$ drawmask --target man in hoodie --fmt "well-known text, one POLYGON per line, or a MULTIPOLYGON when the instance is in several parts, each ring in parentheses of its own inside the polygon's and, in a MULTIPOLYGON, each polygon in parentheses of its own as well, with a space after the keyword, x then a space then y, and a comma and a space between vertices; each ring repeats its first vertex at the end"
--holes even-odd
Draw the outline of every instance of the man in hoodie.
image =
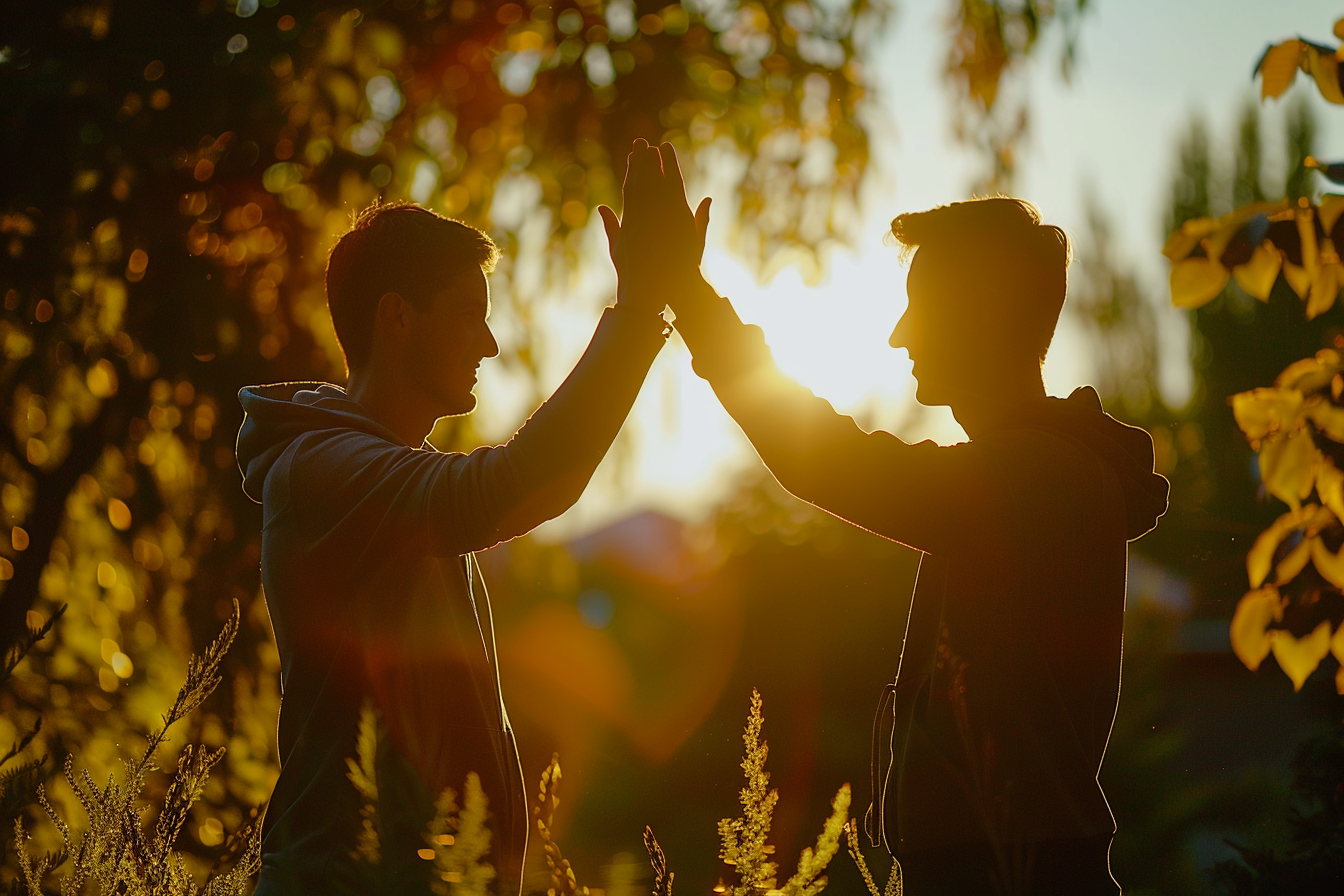
MULTIPOLYGON (((244 388, 239 395, 246 412, 237 447, 246 493, 263 505, 262 579, 282 664, 283 697, 279 723, 280 774, 266 812, 259 896, 429 892, 435 862, 421 857, 437 797, 451 787, 460 808, 468 775, 477 776, 491 812, 493 891, 518 894, 528 826, 525 786, 501 693, 490 606, 473 553, 526 532, 574 504, 616 435, 666 335, 661 302, 640 278, 640 261, 623 260, 618 302, 604 311, 589 347, 565 381, 505 445, 461 453, 439 453, 423 441, 437 418, 472 411, 478 364, 499 352, 487 322, 490 272, 499 252, 484 232, 410 204, 392 202, 365 209, 330 251, 326 280, 331 318, 349 368, 348 386, 296 383, 244 388), (362 716, 376 719, 375 786, 372 808, 349 779, 362 716)), ((613 258, 649 242, 650 235, 628 225, 613 245, 613 258)), ((627 174, 632 183, 643 174, 644 155, 627 174)))
MULTIPOLYGON (((698 374, 707 379, 779 482, 793 494, 865 529, 924 551, 896 682, 886 690, 874 732, 874 797, 868 832, 902 862, 908 892, 938 894, 1117 894, 1107 863, 1114 823, 1097 778, 1117 705, 1128 542, 1150 530, 1166 507, 1168 483, 1154 472, 1151 437, 1106 415, 1093 388, 1083 387, 1064 400, 1046 397, 1040 370, 1065 298, 1069 245, 1063 230, 1041 223, 1037 209, 1020 200, 994 197, 896 217, 891 234, 913 256, 907 284, 909 303, 889 342, 910 354, 921 404, 949 406, 971 441, 943 448, 929 441, 912 445, 882 431, 869 433, 776 370, 759 328, 745 325, 692 265, 670 258, 661 280, 698 374)), ((691 216, 670 144, 660 152, 665 181, 636 185, 657 195, 642 207, 655 211, 667 233, 681 239, 707 225, 708 206, 691 216)))

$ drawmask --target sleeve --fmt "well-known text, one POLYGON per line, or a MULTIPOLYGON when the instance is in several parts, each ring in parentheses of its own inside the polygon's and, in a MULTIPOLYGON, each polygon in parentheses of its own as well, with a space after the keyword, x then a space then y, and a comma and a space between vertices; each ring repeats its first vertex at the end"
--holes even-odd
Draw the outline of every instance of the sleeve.
POLYGON ((796 496, 854 524, 917 549, 936 553, 980 520, 987 491, 983 452, 969 443, 945 448, 928 441, 911 445, 884 431, 868 433, 801 385, 783 376, 775 365, 759 328, 743 324, 729 303, 707 288, 679 311, 676 325, 692 351, 695 372, 709 381, 726 410, 742 428, 763 461, 784 488, 796 496))
POLYGON ((362 530, 361 543, 394 544, 424 538, 432 555, 451 556, 483 549, 526 532, 569 508, 577 500, 616 436, 665 337, 663 318, 609 307, 602 317, 590 345, 565 381, 506 444, 462 453, 441 453, 406 447, 357 430, 343 430, 312 439, 293 460, 297 491, 312 502, 309 517, 320 513, 320 529, 362 530))

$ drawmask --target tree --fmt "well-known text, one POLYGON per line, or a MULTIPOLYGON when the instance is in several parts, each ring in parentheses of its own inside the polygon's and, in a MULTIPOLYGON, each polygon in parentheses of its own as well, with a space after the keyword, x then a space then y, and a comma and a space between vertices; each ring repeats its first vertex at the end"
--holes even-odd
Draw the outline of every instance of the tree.
MULTIPOLYGON (((1257 538, 1246 558, 1250 589, 1238 605, 1230 630, 1234 652, 1251 670, 1272 653, 1297 690, 1330 652, 1344 664, 1344 559, 1341 521, 1344 517, 1344 408, 1338 404, 1344 389, 1344 339, 1335 334, 1315 356, 1289 365, 1270 386, 1237 393, 1231 400, 1236 421, 1258 454, 1263 489, 1291 508, 1257 538)), ((1313 203, 1307 178, 1313 167, 1344 181, 1344 166, 1333 171, 1303 151, 1285 186, 1285 198, 1277 202, 1254 201, 1220 217, 1191 217, 1180 222, 1163 251, 1171 261, 1172 301, 1179 307, 1199 308, 1221 293, 1232 278, 1246 295, 1267 303, 1281 279, 1304 303, 1308 321, 1331 311, 1344 281, 1344 269, 1337 247, 1344 244, 1344 196, 1328 195, 1313 203)), ((1295 38, 1270 47, 1257 65, 1263 98, 1278 97, 1291 85, 1299 69, 1308 72, 1327 101, 1344 105, 1338 58, 1333 49, 1295 38)), ((1313 131, 1309 116, 1297 115, 1293 146, 1308 147, 1313 131)), ((1336 687, 1344 695, 1344 667, 1336 673, 1336 687)), ((1335 27, 1336 35, 1344 35, 1343 19, 1335 27)))
MULTIPOLYGON (((8 542, 0 546, 0 643, 13 643, 61 602, 71 608, 6 698, 5 717, 20 727, 49 716, 34 751, 56 737, 80 745, 95 773, 114 760, 110 745, 130 730, 146 731, 180 679, 188 656, 238 601, 245 621, 220 698, 201 712, 201 737, 208 747, 229 746, 227 774, 214 777, 191 828, 204 855, 268 793, 277 765, 271 735, 278 698, 278 664, 258 592, 259 514, 240 492, 232 448, 241 412, 234 395, 243 384, 288 379, 342 379, 343 367, 325 309, 321 280, 325 252, 353 209, 376 197, 407 197, 489 228, 508 251, 493 280, 497 298, 519 324, 505 362, 535 373, 534 286, 572 282, 594 205, 617 200, 621 163, 632 136, 673 140, 696 171, 719 165, 738 172, 732 208, 740 251, 765 267, 843 239, 870 154, 862 111, 874 89, 863 51, 891 13, 886 0, 697 0, 684 5, 611 0, 514 3, 495 0, 396 0, 338 7, 312 0, 211 0, 179 5, 133 0, 62 0, 9 7, 0 30, 0 230, 6 258, 0 270, 3 427, 0 446, 0 503, 8 542)), ((1035 3, 1009 15, 995 2, 958 32, 1016 60, 1031 48, 1010 40, 1020 20, 1035 35, 1055 6, 1035 3)), ((976 75, 978 108, 991 112, 1001 64, 976 75)))

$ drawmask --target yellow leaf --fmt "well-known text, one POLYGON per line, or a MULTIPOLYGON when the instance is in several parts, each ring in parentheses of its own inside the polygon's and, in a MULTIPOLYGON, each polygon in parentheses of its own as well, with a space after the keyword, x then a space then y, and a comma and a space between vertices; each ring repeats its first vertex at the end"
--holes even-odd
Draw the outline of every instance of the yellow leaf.
POLYGON ((1293 82, 1306 55, 1307 45, 1302 40, 1291 39, 1268 48, 1255 69, 1262 79, 1262 100, 1281 96, 1293 82))
POLYGON ((108 504, 108 515, 110 523, 114 528, 124 531, 130 528, 132 521, 132 514, 127 505, 119 499, 111 499, 108 504))
MULTIPOLYGON (((1318 466, 1316 480, 1316 487, 1318 498, 1334 515, 1339 521, 1344 521, 1344 471, 1340 471, 1329 458, 1323 457, 1322 463, 1318 466)), ((1344 589, 1344 582, 1339 586, 1344 589)))
POLYGON ((1248 439, 1257 441, 1296 427, 1303 404, 1303 396, 1300 391, 1290 388, 1262 388, 1232 395, 1231 402, 1235 420, 1248 439))
POLYGON ((1336 672, 1335 681, 1338 693, 1344 696, 1344 624, 1340 625, 1331 640, 1331 651, 1340 665, 1336 672))
POLYGON ((1275 202, 1265 202, 1251 203, 1236 209, 1217 219, 1215 228, 1209 235, 1205 244, 1207 256, 1220 261, 1230 242, 1240 232, 1256 217, 1263 216, 1268 219, 1285 211, 1290 207, 1286 199, 1275 202))
POLYGON ((1306 314, 1308 319, 1312 319, 1329 310, 1334 304, 1337 296, 1344 283, 1344 267, 1338 261, 1321 265, 1312 285, 1307 301, 1306 314))
POLYGON ((1175 307, 1194 309, 1206 304, 1221 292, 1230 278, 1230 272, 1217 261, 1202 258, 1186 258, 1173 264, 1170 276, 1172 302, 1175 307))
POLYGON ((1344 361, 1338 352, 1332 349, 1324 349, 1317 352, 1314 357, 1301 360, 1289 365, 1275 380, 1274 387, 1281 388, 1296 389, 1304 395, 1324 388, 1344 367, 1344 361))
POLYGON ((1179 228, 1170 235, 1162 251, 1171 262, 1178 262, 1185 259, 1200 243, 1204 238, 1215 231, 1219 224, 1218 219, 1207 217, 1191 219, 1183 222, 1179 228))
POLYGON ((1255 69, 1261 78, 1261 99, 1268 99, 1272 97, 1281 97, 1297 77, 1297 71, 1302 65, 1302 59, 1306 59, 1306 43, 1295 38, 1270 47, 1261 58, 1255 69))
POLYGON ((1319 543, 1319 538, 1309 537, 1301 540, 1279 563, 1275 568, 1275 584, 1280 586, 1286 584, 1298 575, 1312 559, 1313 551, 1313 545, 1319 543))
POLYGON ((1311 491, 1314 483, 1314 469, 1320 456, 1309 431, 1303 427, 1286 434, 1268 438, 1262 444, 1259 454, 1259 464, 1263 483, 1268 492, 1295 509, 1311 491))
POLYGON ((1271 650, 1269 625, 1282 619, 1284 601, 1274 587, 1270 586, 1246 593, 1240 600, 1234 613, 1229 632, 1233 651, 1248 669, 1255 672, 1271 650))
POLYGON ((1298 296, 1304 300, 1309 296, 1313 280, 1311 273, 1301 266, 1296 265, 1285 259, 1282 266, 1282 272, 1289 285, 1298 296))
POLYGON ((1333 30, 1334 35, 1341 40, 1344 40, 1344 18, 1340 18, 1334 25, 1333 30))
POLYGON ((1344 195, 1338 194, 1323 194, 1320 199, 1318 205, 1318 211, 1323 230, 1327 233, 1331 232, 1341 213, 1344 213, 1344 195))
POLYGON ((1300 639, 1283 630, 1276 630, 1270 634, 1270 646, 1281 668, 1293 682, 1295 691, 1299 691, 1307 679, 1330 650, 1331 644, 1330 621, 1322 621, 1311 633, 1300 639))
POLYGON ((1256 248, 1248 262, 1233 268, 1232 274, 1238 284, 1246 293, 1263 302, 1267 300, 1282 266, 1282 254, 1266 241, 1256 248))
POLYGON ((1344 443, 1344 408, 1333 404, 1321 398, 1317 397, 1308 401, 1305 407, 1307 416, 1315 426, 1317 430, 1332 440, 1337 442, 1344 443))
POLYGON ((1332 49, 1307 44, 1307 69, 1314 79, 1323 98, 1333 104, 1344 105, 1344 92, 1340 88, 1338 58, 1332 49))
POLYGON ((1319 538, 1310 540, 1312 544, 1312 562, 1316 569, 1325 579, 1338 588, 1344 588, 1344 550, 1338 553, 1333 553, 1327 549, 1319 538))
POLYGON ((1268 576, 1272 566, 1273 556, 1281 542, 1292 532, 1302 528, 1308 516, 1319 509, 1315 504, 1291 511, 1282 515, 1257 537, 1246 557, 1248 577, 1251 588, 1259 588, 1268 576))
MULTIPOLYGON (((1311 207, 1296 209, 1295 220, 1301 244, 1303 262, 1302 266, 1313 281, 1318 273, 1321 261, 1316 229, 1315 214, 1311 207)), ((1306 294, 1299 292, 1300 297, 1306 298, 1306 294)))

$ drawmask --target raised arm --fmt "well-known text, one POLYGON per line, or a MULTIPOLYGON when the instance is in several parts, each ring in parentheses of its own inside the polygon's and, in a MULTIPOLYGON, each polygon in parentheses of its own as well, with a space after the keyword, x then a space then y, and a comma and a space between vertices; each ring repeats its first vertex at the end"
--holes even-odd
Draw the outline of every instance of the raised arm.
POLYGON ((691 214, 674 149, 667 143, 659 149, 662 178, 647 178, 626 191, 633 216, 646 216, 666 238, 667 248, 645 249, 645 263, 658 269, 654 279, 676 313, 675 324, 692 353, 695 370, 708 381, 776 478, 791 493, 857 525, 927 551, 954 536, 973 506, 983 477, 977 472, 976 451, 925 444, 908 445, 887 432, 868 433, 799 384, 783 376, 775 365, 759 328, 743 324, 727 299, 720 297, 700 276, 698 251, 692 259, 681 246, 697 233, 701 244, 708 219, 708 201, 691 214))
POLYGON ((441 553, 462 553, 483 548, 524 533, 567 510, 578 500, 618 433, 660 348, 665 342, 666 323, 656 313, 619 304, 606 310, 587 349, 564 382, 528 419, 509 442, 501 446, 480 449, 447 466, 429 495, 429 513, 441 553))
POLYGON ((969 446, 940 447, 930 441, 910 446, 888 432, 864 432, 851 417, 837 413, 830 404, 777 370, 759 327, 743 324, 729 302, 698 278, 687 284, 673 302, 677 328, 691 350, 695 372, 709 381, 726 410, 742 428, 763 461, 784 488, 796 496, 861 527, 928 552, 964 534, 964 524, 985 491, 976 451, 969 446))

